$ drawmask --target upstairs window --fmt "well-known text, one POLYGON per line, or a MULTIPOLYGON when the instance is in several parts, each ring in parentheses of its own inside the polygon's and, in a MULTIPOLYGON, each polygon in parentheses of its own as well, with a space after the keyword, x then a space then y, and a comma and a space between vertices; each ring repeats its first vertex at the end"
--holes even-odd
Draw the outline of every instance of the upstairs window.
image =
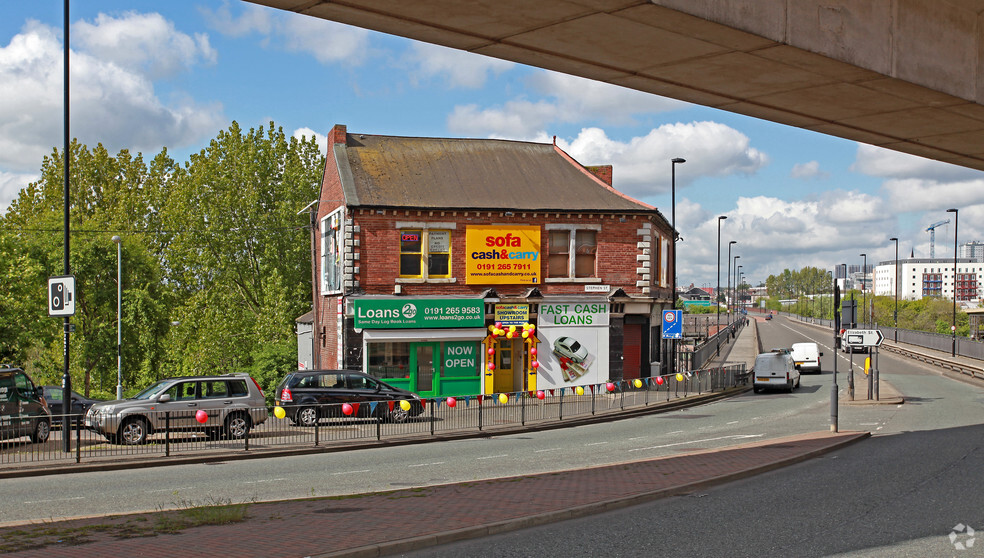
POLYGON ((400 278, 450 278, 451 267, 450 263, 451 249, 451 231, 440 229, 401 229, 400 234, 400 278))
POLYGON ((596 267, 598 226, 546 225, 549 237, 548 278, 557 279, 593 279, 597 277, 596 267))

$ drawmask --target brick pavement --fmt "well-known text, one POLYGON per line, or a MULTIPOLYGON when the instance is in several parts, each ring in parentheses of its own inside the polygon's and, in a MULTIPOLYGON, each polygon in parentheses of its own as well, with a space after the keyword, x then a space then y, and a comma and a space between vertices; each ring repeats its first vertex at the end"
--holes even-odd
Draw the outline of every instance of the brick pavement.
POLYGON ((585 469, 340 497, 250 504, 246 521, 226 525, 189 528, 173 534, 119 538, 99 525, 150 525, 157 521, 153 514, 82 519, 0 529, 0 543, 18 531, 42 528, 64 542, 70 533, 88 540, 71 547, 61 544, 7 554, 13 558, 71 556, 75 558, 114 556, 172 557, 177 556, 369 556, 391 554, 467 538, 563 520, 707 488, 712 485, 753 475, 813 457, 868 437, 868 432, 820 432, 739 445, 727 448, 585 469))

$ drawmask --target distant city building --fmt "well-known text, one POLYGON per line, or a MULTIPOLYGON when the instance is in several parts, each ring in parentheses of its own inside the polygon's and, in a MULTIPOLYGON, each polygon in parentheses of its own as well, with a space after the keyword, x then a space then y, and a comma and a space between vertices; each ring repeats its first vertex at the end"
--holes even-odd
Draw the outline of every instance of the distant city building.
POLYGON ((846 279, 847 275, 847 268, 846 264, 839 264, 835 266, 835 279, 846 279))
MULTIPOLYGON (((933 258, 899 260, 901 287, 899 291, 899 299, 914 300, 926 297, 936 297, 953 300, 954 294, 953 259, 933 258)), ((981 299, 984 285, 979 279, 984 275, 984 263, 966 258, 957 258, 956 301, 975 301, 981 299)), ((897 282, 895 260, 878 263, 874 270, 874 295, 879 296, 895 296, 897 282)))
POLYGON ((958 248, 958 258, 965 258, 975 262, 984 262, 984 243, 977 241, 973 241, 960 245, 958 248))

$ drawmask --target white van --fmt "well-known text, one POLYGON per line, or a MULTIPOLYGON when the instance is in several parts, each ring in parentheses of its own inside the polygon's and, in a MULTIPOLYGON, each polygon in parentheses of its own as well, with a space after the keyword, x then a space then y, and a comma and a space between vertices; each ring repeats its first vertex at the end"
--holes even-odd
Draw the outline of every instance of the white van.
POLYGON ((823 353, 819 351, 817 343, 807 342, 802 343, 793 343, 791 352, 796 368, 803 372, 812 372, 821 373, 819 358, 823 353))
POLYGON ((788 350, 784 349, 774 349, 770 352, 759 354, 756 358, 753 370, 754 377, 753 390, 756 394, 764 389, 783 389, 791 392, 800 385, 800 374, 796 367, 793 359, 788 350))

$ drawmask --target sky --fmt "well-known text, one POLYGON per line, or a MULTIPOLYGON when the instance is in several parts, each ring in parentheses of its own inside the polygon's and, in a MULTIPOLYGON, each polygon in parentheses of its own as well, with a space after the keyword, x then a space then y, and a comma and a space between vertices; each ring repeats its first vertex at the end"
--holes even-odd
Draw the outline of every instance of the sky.
MULTIPOLYGON (((678 246, 678 285, 717 286, 718 216, 728 216, 721 224, 720 285, 726 285, 729 241, 746 280, 756 286, 770 275, 809 266, 831 269, 838 264, 858 265, 895 259, 895 243, 888 238, 899 237, 899 256, 930 257, 930 225, 953 217, 946 209, 959 208, 959 243, 984 239, 984 173, 662 97, 233 0, 104 0, 72 3, 70 19, 71 135, 91 147, 101 142, 113 154, 124 148, 151 158, 164 148, 181 163, 235 121, 245 128, 266 127, 272 120, 290 135, 316 137, 324 152, 326 133, 336 124, 345 124, 350 133, 428 137, 497 138, 557 144, 583 165, 612 164, 616 189, 656 207, 671 220, 671 158, 682 157, 688 162, 676 166, 676 224, 682 238, 678 246)), ((4 0, 0 8, 0 214, 26 184, 37 179, 43 157, 63 147, 63 3, 50 0, 19 2, 4 0)), ((936 228, 935 256, 953 258, 953 222, 936 228)))

